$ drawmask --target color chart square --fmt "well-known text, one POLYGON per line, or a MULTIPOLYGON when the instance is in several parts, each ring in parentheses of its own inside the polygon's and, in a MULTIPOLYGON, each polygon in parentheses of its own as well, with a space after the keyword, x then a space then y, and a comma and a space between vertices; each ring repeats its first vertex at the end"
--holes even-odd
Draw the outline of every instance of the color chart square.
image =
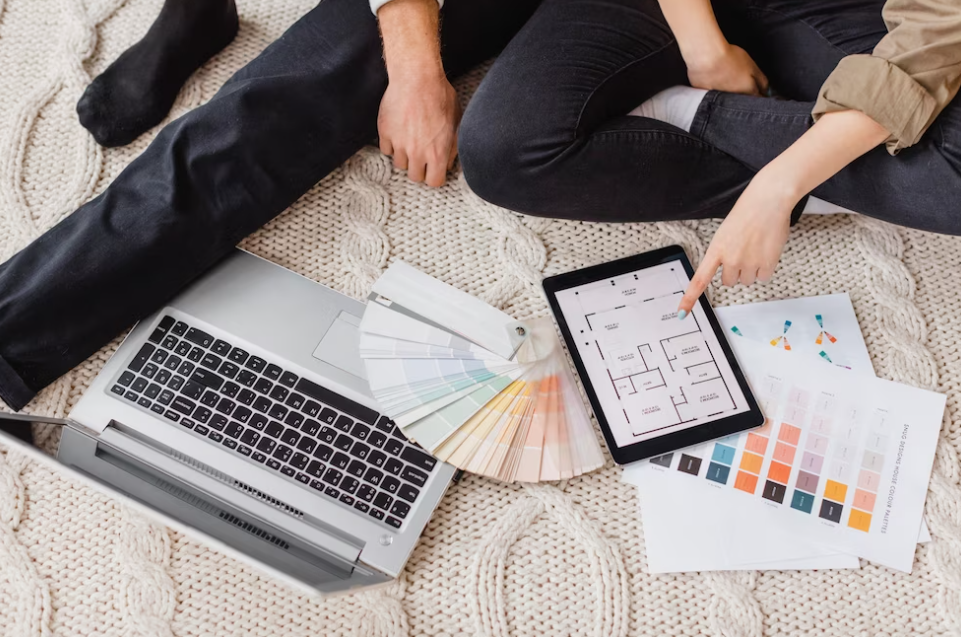
POLYGON ((831 522, 840 523, 843 507, 841 504, 827 500, 822 500, 819 516, 820 518, 831 521, 831 522))
POLYGON ((749 451, 762 455, 765 453, 769 439, 763 436, 760 436, 754 433, 749 433, 746 441, 745 448, 749 451))
POLYGON ((797 488, 810 493, 816 493, 819 480, 819 476, 804 471, 800 471, 797 478, 796 485, 797 488))
POLYGON ((824 457, 806 451, 803 455, 801 463, 801 468, 816 474, 820 474, 824 461, 824 457))
POLYGON ((732 465, 736 454, 736 448, 734 447, 717 443, 714 448, 712 456, 713 461, 728 465, 732 465))
POLYGON ((869 532, 872 516, 871 514, 854 509, 852 509, 848 523, 848 527, 867 532, 869 532))
POLYGON ((661 456, 650 459, 650 463, 667 468, 670 468, 671 462, 673 458, 673 453, 661 456))
POLYGON ((793 445, 797 445, 799 441, 801 430, 797 427, 782 422, 778 435, 778 439, 793 445))
POLYGON ((843 502, 846 496, 847 486, 832 480, 826 480, 824 495, 825 498, 839 502, 843 502))
POLYGON ((743 471, 739 471, 736 477, 734 488, 753 494, 757 488, 758 477, 747 473, 743 471))
POLYGON ((697 476, 702 462, 701 458, 690 456, 682 453, 678 468, 679 471, 697 476))
POLYGON ((767 479, 762 494, 763 498, 779 503, 783 503, 786 492, 786 487, 783 485, 767 479))
POLYGON ((856 489, 852 503, 854 506, 867 512, 872 512, 876 503, 876 494, 860 489, 856 489))
POLYGON ((775 446, 773 458, 778 461, 789 465, 793 463, 796 452, 796 447, 780 442, 778 442, 775 446))
POLYGON ((731 470, 729 466, 721 464, 712 461, 709 465, 706 476, 707 479, 722 484, 726 484, 731 470))
POLYGON ((880 474, 866 470, 862 470, 859 474, 858 479, 858 487, 868 490, 877 491, 880 481, 880 474))
POLYGON ((791 508, 810 514, 812 512, 815 499, 813 495, 797 490, 795 490, 792 499, 791 508))
POLYGON ((743 452, 739 467, 742 469, 755 474, 760 474, 761 469, 763 462, 762 456, 747 452, 743 452))
POLYGON ((791 467, 787 465, 777 462, 771 462, 769 469, 768 478, 784 485, 787 485, 791 471, 791 467))
POLYGON ((882 469, 884 462, 884 456, 876 452, 865 450, 862 464, 862 468, 878 472, 882 469))
POLYGON ((821 455, 825 454, 827 450, 829 442, 829 438, 817 434, 809 433, 806 442, 805 449, 821 455))

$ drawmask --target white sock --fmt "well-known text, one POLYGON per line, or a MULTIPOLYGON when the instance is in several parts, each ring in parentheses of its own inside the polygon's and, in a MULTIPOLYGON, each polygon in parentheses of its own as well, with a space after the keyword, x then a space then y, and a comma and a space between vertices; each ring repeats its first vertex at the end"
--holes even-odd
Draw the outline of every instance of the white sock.
POLYGON ((839 213, 858 214, 854 211, 815 197, 809 197, 803 210, 803 214, 835 214, 839 213))
POLYGON ((629 115, 648 117, 671 124, 689 132, 698 108, 707 91, 686 86, 674 86, 658 93, 631 111, 629 115))

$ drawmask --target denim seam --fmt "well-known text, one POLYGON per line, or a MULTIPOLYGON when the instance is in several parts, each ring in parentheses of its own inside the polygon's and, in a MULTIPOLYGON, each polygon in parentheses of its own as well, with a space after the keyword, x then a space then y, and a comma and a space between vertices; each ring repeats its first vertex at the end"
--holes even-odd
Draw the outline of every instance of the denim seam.
POLYGON ((644 62, 649 58, 662 52, 676 43, 676 39, 671 39, 670 41, 658 49, 649 53, 643 57, 631 61, 607 76, 593 89, 584 101, 575 123, 571 144, 578 140, 577 133, 580 129, 580 125, 584 111, 596 93, 615 77, 632 66, 644 62))
POLYGON ((33 399, 36 394, 26 383, 22 378, 2 356, 0 356, 0 398, 15 411, 18 411, 33 399))

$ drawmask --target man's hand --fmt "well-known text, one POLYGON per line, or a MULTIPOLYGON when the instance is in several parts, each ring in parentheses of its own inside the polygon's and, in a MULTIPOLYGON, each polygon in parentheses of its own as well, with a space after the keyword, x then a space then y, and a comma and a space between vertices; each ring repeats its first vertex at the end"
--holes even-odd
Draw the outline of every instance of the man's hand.
POLYGON ((689 56, 693 59, 685 59, 688 69, 688 75, 691 86, 696 88, 754 95, 765 95, 769 89, 768 80, 747 52, 740 47, 725 42, 718 50, 702 56, 689 56))
POLYGON ((406 169, 411 180, 415 182, 426 182, 428 186, 437 187, 444 185, 447 172, 453 165, 457 152, 457 130, 461 113, 456 93, 443 74, 430 77, 392 77, 381 103, 378 119, 378 127, 381 152, 393 158, 394 165, 400 169, 406 169))
POLYGON ((436 0, 393 0, 380 8, 377 15, 381 30, 389 82, 379 110, 378 127, 381 151, 393 157, 396 168, 406 169, 411 180, 438 187, 444 184, 447 170, 452 166, 457 150, 456 132, 460 117, 459 103, 454 90, 446 78, 440 54, 439 25, 439 10, 436 0))

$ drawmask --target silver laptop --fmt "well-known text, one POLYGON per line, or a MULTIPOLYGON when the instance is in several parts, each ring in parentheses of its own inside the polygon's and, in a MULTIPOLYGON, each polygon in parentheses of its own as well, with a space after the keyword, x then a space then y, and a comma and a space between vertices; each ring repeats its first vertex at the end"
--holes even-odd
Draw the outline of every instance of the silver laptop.
POLYGON ((423 529, 455 474, 454 467, 437 461, 410 441, 379 410, 369 391, 358 351, 358 327, 365 305, 239 249, 156 313, 136 326, 64 421, 12 415, 0 416, 7 424, 40 420, 64 425, 56 460, 70 470, 157 513, 163 521, 179 526, 240 558, 320 592, 333 592, 389 581, 400 573, 423 529))

